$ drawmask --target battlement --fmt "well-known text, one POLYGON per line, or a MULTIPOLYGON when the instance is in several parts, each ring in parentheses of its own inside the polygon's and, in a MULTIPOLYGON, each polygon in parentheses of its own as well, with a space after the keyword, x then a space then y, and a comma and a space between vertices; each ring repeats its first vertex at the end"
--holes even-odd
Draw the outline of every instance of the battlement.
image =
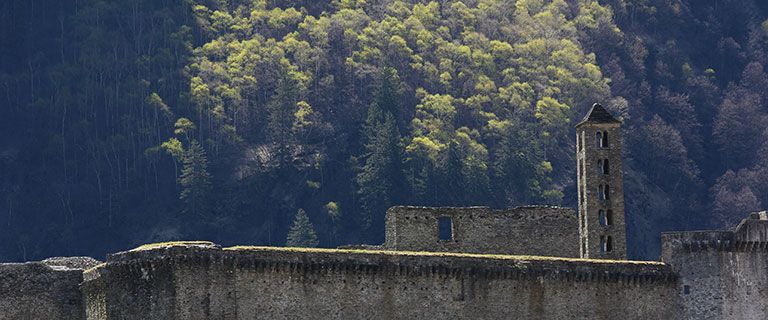
POLYGON ((763 211, 761 212, 751 213, 746 219, 742 220, 738 226, 736 227, 734 232, 736 240, 744 242, 759 242, 763 243, 768 242, 768 212, 763 211))
POLYGON ((668 232, 662 234, 662 261, 668 264, 678 275, 678 288, 682 309, 682 318, 689 319, 763 319, 768 312, 768 305, 762 302, 768 300, 768 293, 764 290, 768 277, 765 271, 768 267, 768 215, 765 211, 751 214, 731 231, 702 231, 668 232))
POLYGON ((177 243, 144 246, 138 249, 110 255, 106 263, 86 271, 84 290, 88 303, 88 319, 186 319, 185 314, 200 318, 224 318, 224 314, 238 318, 254 318, 258 315, 278 318, 337 319, 359 318, 390 319, 468 318, 502 319, 517 314, 548 318, 561 318, 573 315, 583 318, 610 319, 625 313, 665 318, 674 312, 673 306, 663 306, 658 299, 673 299, 677 278, 668 266, 659 262, 620 261, 462 253, 258 247, 221 248, 214 243, 198 243, 191 244, 177 243), (128 302, 114 297, 132 297, 128 302), (582 308, 592 304, 595 308, 582 308))
POLYGON ((736 245, 735 233, 731 231, 713 231, 696 231, 674 232, 664 232, 661 236, 663 251, 674 251, 679 250, 694 251, 714 249, 717 250, 732 250, 736 245))
POLYGON ((178 243, 169 245, 153 245, 110 255, 107 263, 87 271, 89 280, 99 273, 99 269, 110 267, 125 267, 130 268, 163 264, 208 265, 226 265, 238 268, 254 268, 268 271, 298 273, 327 272, 399 274, 416 274, 428 276, 443 275, 473 274, 497 278, 544 277, 566 281, 602 281, 632 284, 651 282, 674 282, 675 276, 662 262, 598 260, 536 256, 516 256, 506 255, 366 250, 266 247, 246 246, 222 248, 212 243, 204 244, 191 244, 178 243))
POLYGON ((689 251, 704 251, 708 250, 748 252, 749 251, 768 251, 768 213, 764 212, 753 213, 741 221, 734 230, 730 231, 717 230, 703 231, 665 232, 661 235, 663 253, 667 252, 668 255, 672 255, 676 251, 682 250, 689 251))
POLYGON ((382 248, 393 250, 486 253, 518 255, 539 255, 569 257, 579 257, 578 241, 579 237, 577 219, 575 211, 568 208, 545 206, 529 206, 506 209, 493 209, 486 207, 418 207, 401 206, 388 209, 386 221, 386 241, 382 248))

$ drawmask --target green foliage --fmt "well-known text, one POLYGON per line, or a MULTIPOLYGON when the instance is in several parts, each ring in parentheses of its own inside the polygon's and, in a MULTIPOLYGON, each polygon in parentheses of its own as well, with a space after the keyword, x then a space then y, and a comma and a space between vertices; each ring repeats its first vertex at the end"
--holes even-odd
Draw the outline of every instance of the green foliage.
POLYGON ((341 209, 338 203, 336 202, 329 202, 324 206, 326 210, 329 217, 335 221, 341 219, 342 215, 341 209))
POLYGON ((293 223, 287 236, 286 246, 293 247, 316 247, 319 243, 314 227, 305 211, 303 209, 299 209, 293 221, 293 223))
MULTIPOLYGON (((573 126, 591 103, 602 102, 624 120, 628 220, 638 228, 634 234, 732 223, 743 210, 768 203, 768 189, 762 182, 768 166, 765 101, 766 13, 757 1, 701 4, 690 1, 643 0, 429 1, 401 0, 265 1, 146 1, 9 1, 21 13, 0 21, 0 39, 25 45, 0 50, 0 96, 7 106, 0 111, 0 173, 0 198, 8 232, 0 236, 0 256, 25 257, 55 254, 39 243, 67 243, 74 247, 91 246, 106 233, 141 242, 203 236, 223 241, 281 244, 292 223, 286 213, 305 207, 311 212, 328 212, 314 219, 317 234, 329 245, 365 242, 380 243, 386 207, 395 204, 504 206, 537 203, 575 206, 573 126), (194 212, 207 219, 183 219, 179 211, 194 212)), ((641 255, 654 258, 658 245, 630 234, 631 248, 647 247, 641 255)), ((104 248, 124 245, 104 242, 104 248)))
POLYGON ((169 140, 162 143, 161 148, 174 158, 177 162, 182 162, 185 156, 185 151, 182 144, 178 139, 174 138, 170 138, 169 140))
POLYGON ((211 193, 212 189, 211 182, 211 177, 208 171, 208 163, 205 151, 201 145, 193 139, 188 148, 184 153, 183 161, 183 167, 179 181, 182 188, 180 198, 185 204, 184 211, 191 214, 198 215, 204 215, 209 214, 211 193))
POLYGON ((401 175, 400 170, 402 159, 399 141, 400 137, 394 118, 390 113, 385 113, 383 122, 373 120, 380 111, 374 104, 369 112, 371 123, 368 123, 370 136, 366 137, 368 142, 365 147, 365 162, 356 178, 361 209, 360 214, 360 225, 364 230, 370 228, 373 223, 381 224, 384 212, 397 200, 396 190, 405 186, 398 183, 398 179, 401 175))
POLYGON ((181 136, 185 136, 185 137, 189 138, 189 136, 196 127, 193 122, 186 118, 180 118, 175 122, 174 127, 175 127, 174 134, 181 136))

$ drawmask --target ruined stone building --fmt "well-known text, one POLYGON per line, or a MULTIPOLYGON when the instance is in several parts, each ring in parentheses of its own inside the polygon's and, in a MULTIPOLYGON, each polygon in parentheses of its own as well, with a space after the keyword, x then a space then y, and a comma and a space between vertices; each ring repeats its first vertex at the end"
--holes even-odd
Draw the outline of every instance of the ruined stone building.
POLYGON ((154 244, 107 256, 105 264, 83 258, 61 258, 37 262, 0 265, 0 319, 71 319, 75 320, 150 319, 768 319, 768 213, 752 213, 732 231, 675 232, 662 234, 662 261, 626 261, 626 234, 622 184, 621 123, 599 105, 595 105, 576 127, 577 138, 578 210, 544 206, 527 206, 498 211, 483 207, 451 208, 395 207, 387 211, 385 243, 379 246, 361 246, 338 249, 255 247, 222 248, 210 242, 189 242, 154 244))

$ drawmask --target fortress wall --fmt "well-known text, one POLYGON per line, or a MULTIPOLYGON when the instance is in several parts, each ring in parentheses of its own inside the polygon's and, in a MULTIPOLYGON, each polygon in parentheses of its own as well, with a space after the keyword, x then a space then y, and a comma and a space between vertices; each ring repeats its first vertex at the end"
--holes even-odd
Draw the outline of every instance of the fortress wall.
POLYGON ((159 261, 138 261, 130 264, 111 265, 107 267, 100 267, 86 271, 81 289, 85 302, 86 319, 93 320, 122 319, 175 319, 175 282, 173 265, 159 261))
POLYGON ((175 246, 112 255, 107 264, 89 272, 85 285, 93 290, 91 296, 106 296, 99 301, 107 306, 92 308, 105 311, 100 314, 89 314, 88 319, 423 319, 676 319, 675 276, 667 266, 659 263, 603 262, 571 259, 378 251, 274 248, 228 248, 175 246), (129 296, 140 297, 136 300, 127 300, 129 296))
POLYGON ((735 232, 721 231, 688 232, 666 233, 662 235, 662 260, 670 265, 679 275, 677 292, 683 307, 680 319, 764 319, 768 311, 768 290, 765 289, 768 284, 768 241, 743 241, 743 239, 760 239, 759 234, 765 234, 765 221, 745 221, 735 232))
POLYGON ((83 278, 83 270, 77 267, 73 261, 80 258, 71 259, 54 259, 41 262, 17 263, 0 264, 0 320, 22 320, 55 319, 77 320, 85 319, 82 295, 80 293, 79 286, 83 278))
POLYGON ((393 207, 387 211, 385 248, 392 250, 511 254, 516 255, 540 255, 566 257, 579 257, 579 234, 577 216, 573 209, 542 206, 532 206, 501 210, 495 210, 485 207, 454 208, 404 207, 393 207), (450 217, 453 223, 453 241, 439 240, 438 227, 439 217, 450 217))

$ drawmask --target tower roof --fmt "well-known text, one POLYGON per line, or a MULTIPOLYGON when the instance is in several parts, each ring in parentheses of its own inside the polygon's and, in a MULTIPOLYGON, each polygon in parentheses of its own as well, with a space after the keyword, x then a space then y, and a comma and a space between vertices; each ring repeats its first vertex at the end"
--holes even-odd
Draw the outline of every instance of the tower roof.
POLYGON ((582 121, 577 124, 577 126, 586 123, 622 123, 612 116, 611 113, 599 104, 595 103, 587 114, 582 121))

